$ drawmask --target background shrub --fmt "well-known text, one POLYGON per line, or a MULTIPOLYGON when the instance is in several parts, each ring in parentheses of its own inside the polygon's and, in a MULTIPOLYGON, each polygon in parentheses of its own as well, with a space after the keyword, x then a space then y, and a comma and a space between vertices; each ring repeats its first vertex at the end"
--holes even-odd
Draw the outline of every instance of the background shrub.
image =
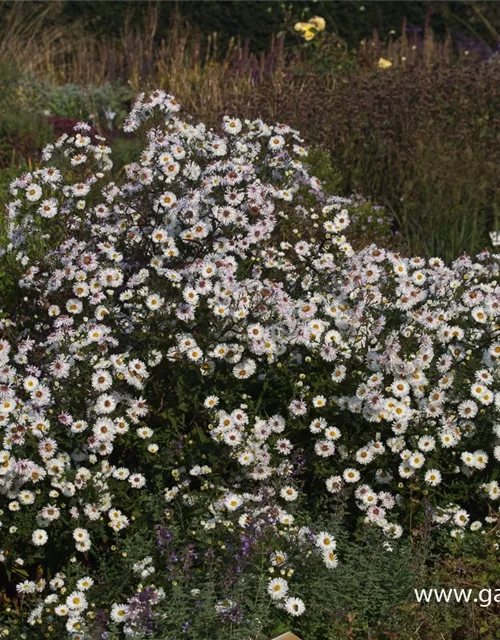
MULTIPOLYGON (((451 31, 457 41, 461 36, 464 44, 473 39, 491 47, 498 43, 499 10, 495 2, 478 2, 474 5, 462 0, 454 0, 444 3, 437 0, 396 0, 380 3, 347 0, 333 3, 326 0, 309 0, 299 3, 254 2, 247 0, 231 0, 224 2, 213 2, 208 8, 202 0, 174 4, 159 3, 159 31, 161 37, 166 37, 171 17, 175 11, 180 11, 187 21, 205 33, 218 32, 224 44, 231 38, 240 36, 249 39, 254 50, 266 50, 270 36, 278 31, 286 19, 293 21, 319 14, 325 17, 337 35, 349 41, 350 46, 357 46, 361 39, 370 37, 376 28, 385 38, 393 31, 398 33, 404 17, 416 28, 422 27, 427 18, 434 30, 442 36, 451 31)), ((120 35, 127 22, 146 25, 142 2, 129 2, 128 11, 123 11, 123 6, 118 2, 97 3, 90 0, 69 1, 64 3, 58 17, 61 24, 69 26, 75 22, 81 21, 89 35, 100 34, 109 37, 120 35)))

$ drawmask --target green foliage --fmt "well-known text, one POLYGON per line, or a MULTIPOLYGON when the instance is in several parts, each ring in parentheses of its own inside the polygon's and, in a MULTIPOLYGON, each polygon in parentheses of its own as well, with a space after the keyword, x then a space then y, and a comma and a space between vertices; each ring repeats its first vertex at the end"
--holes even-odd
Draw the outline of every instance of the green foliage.
MULTIPOLYGON (((17 298, 20 294, 17 283, 22 269, 12 254, 5 252, 6 244, 6 229, 7 221, 5 215, 0 215, 0 298, 3 309, 11 309, 15 308, 17 298)), ((28 168, 22 165, 19 167, 0 168, 0 211, 3 212, 6 204, 11 198, 9 191, 10 182, 19 174, 20 170, 28 168)))
POLYGON ((16 90, 20 75, 15 67, 5 64, 0 64, 0 168, 4 168, 10 165, 20 165, 28 158, 33 158, 41 147, 51 139, 51 130, 42 113, 37 111, 18 98, 16 90))
POLYGON ((17 164, 24 160, 37 156, 39 151, 49 140, 52 132, 45 119, 30 112, 16 111, 7 110, 2 112, 0 119, 0 167, 4 167, 17 164))
POLYGON ((122 123, 127 112, 132 93, 129 87, 106 83, 99 87, 88 86, 84 87, 74 84, 65 84, 61 86, 50 85, 45 87, 47 98, 47 106, 51 115, 79 120, 91 121, 94 125, 103 124, 109 131, 122 123))
POLYGON ((137 161, 140 153, 142 151, 143 145, 140 140, 133 138, 116 137, 111 144, 113 155, 113 166, 114 172, 118 174, 122 170, 124 166, 133 162, 137 161))

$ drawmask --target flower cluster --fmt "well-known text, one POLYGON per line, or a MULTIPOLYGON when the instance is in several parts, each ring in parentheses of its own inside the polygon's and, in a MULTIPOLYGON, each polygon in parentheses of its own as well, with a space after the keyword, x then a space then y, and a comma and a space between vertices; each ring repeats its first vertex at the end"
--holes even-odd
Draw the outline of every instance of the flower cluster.
POLYGON ((324 18, 318 16, 314 16, 306 22, 297 22, 294 26, 294 30, 300 33, 305 40, 308 41, 312 40, 316 34, 321 32, 325 30, 326 24, 324 18))
MULTIPOLYGON (((176 100, 160 90, 138 99, 124 126, 129 133, 146 126, 147 146, 121 185, 103 179, 111 166, 108 146, 93 143, 83 124, 43 152, 47 166, 19 177, 10 187, 15 200, 8 206, 10 248, 25 271, 19 283, 28 296, 10 320, 3 320, 5 339, 0 341, 0 420, 3 434, 0 474, 3 561, 9 569, 42 558, 45 549, 59 549, 62 569, 71 557, 85 574, 44 596, 47 585, 31 579, 16 586, 36 603, 30 621, 62 619, 72 637, 90 638, 93 617, 85 591, 94 578, 87 574, 102 550, 118 544, 141 522, 152 523, 148 498, 164 492, 164 507, 189 512, 186 539, 200 531, 244 540, 238 570, 247 570, 250 540, 269 540, 267 593, 275 605, 295 617, 304 613, 305 604, 289 583, 294 574, 293 550, 319 559, 327 571, 338 566, 336 543, 332 532, 316 530, 302 506, 308 494, 352 501, 362 519, 379 527, 390 539, 402 536, 410 496, 418 492, 436 527, 449 527, 454 536, 492 522, 500 490, 495 475, 500 457, 500 295, 498 260, 484 253, 475 263, 464 256, 448 268, 440 259, 405 258, 372 245, 356 253, 343 234, 349 223, 350 201, 324 193, 320 181, 309 175, 302 138, 288 126, 224 117, 221 133, 179 120, 176 100), (44 241, 44 256, 37 258, 32 238, 44 241)), ((168 540, 157 547, 158 560, 146 556, 123 562, 142 582, 127 600, 96 603, 111 610, 112 624, 124 623, 128 633, 155 627, 153 604, 165 598, 156 570, 168 540)), ((230 610, 239 620, 241 603, 232 603, 230 610)), ((189 563, 195 563, 198 552, 189 551, 189 563)))

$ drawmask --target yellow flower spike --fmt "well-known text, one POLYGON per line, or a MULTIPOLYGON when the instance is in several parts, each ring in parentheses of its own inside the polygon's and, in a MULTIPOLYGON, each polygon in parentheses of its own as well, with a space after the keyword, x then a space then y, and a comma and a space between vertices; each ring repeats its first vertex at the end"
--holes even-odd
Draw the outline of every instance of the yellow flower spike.
POLYGON ((392 67, 392 62, 386 59, 381 57, 378 62, 378 67, 381 69, 387 69, 391 67, 392 67))
MULTIPOLYGON (((317 32, 313 29, 308 29, 310 30, 306 30, 303 32, 303 36, 306 41, 309 41, 313 39, 316 33, 317 32)), ((300 233, 299 236, 300 238, 300 233)))
POLYGON ((310 18, 308 22, 314 26, 318 32, 324 31, 326 26, 326 22, 325 19, 319 16, 312 16, 314 17, 310 18))

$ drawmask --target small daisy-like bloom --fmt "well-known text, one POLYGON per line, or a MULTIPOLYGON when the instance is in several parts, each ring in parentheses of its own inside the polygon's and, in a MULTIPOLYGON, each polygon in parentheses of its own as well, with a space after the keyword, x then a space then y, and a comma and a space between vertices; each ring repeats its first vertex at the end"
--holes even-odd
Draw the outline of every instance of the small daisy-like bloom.
POLYGON ((328 427, 324 429, 324 434, 327 439, 335 441, 340 438, 341 434, 340 430, 336 427, 328 427))
POLYGON ((32 491, 24 490, 19 493, 19 502, 24 505, 29 505, 34 503, 35 499, 35 495, 32 491))
POLYGON ((81 301, 77 299, 70 299, 66 304, 66 308, 68 312, 74 314, 80 314, 83 308, 83 305, 81 301))
POLYGON ((383 522, 386 512, 384 508, 375 505, 368 507, 367 513, 367 517, 368 521, 375 522, 379 520, 383 522))
POLYGON ((461 509, 460 509, 454 514, 453 519, 455 523, 456 524, 461 527, 465 527, 467 524, 469 520, 469 515, 465 510, 461 509))
POLYGON ((29 201, 34 202, 40 199, 40 198, 42 194, 42 190, 40 186, 35 184, 30 184, 26 189, 26 197, 29 201))
POLYGON ((35 582, 27 580, 24 581, 16 585, 16 589, 19 594, 32 594, 36 592, 36 586, 35 582))
POLYGON ((60 509, 53 505, 48 505, 41 510, 40 514, 44 520, 53 521, 58 519, 60 515, 60 509))
POLYGON ((207 397, 204 401, 204 406, 207 408, 215 408, 219 403, 219 397, 215 395, 212 395, 207 397))
POLYGON ((342 488, 343 484, 342 476, 330 476, 326 481, 326 487, 329 492, 334 494, 339 492, 342 488))
POLYGON ((404 261, 397 261, 394 265, 393 267, 394 271, 397 275, 404 276, 407 274, 407 266, 404 261))
POLYGON ((238 524, 243 528, 247 527, 250 521, 249 515, 247 514, 243 514, 239 517, 238 522, 238 524))
POLYGON ((159 296, 155 294, 151 294, 153 295, 148 296, 146 300, 146 305, 151 311, 155 311, 159 309, 163 306, 164 300, 159 296))
POLYGON ((94 585, 94 580, 90 577, 86 577, 79 579, 77 582, 77 588, 82 591, 86 591, 94 585))
POLYGON ((270 580, 268 584, 267 591, 273 600, 279 600, 285 597, 289 589, 287 581, 281 578, 275 578, 270 580))
POLYGON ((486 468, 488 461, 488 455, 483 451, 479 450, 474 452, 473 466, 477 469, 482 470, 486 468))
POLYGON ((73 635, 74 632, 78 632, 82 626, 80 614, 79 610, 74 611, 70 609, 70 614, 66 623, 65 627, 67 631, 73 635))
POLYGON ((500 486, 497 481, 493 481, 489 483, 488 488, 488 492, 489 498, 493 500, 497 500, 500 496, 500 486))
POLYGON ((298 496, 298 493, 293 487, 289 486, 284 486, 280 491, 280 496, 285 500, 291 502, 296 500, 298 496))
POLYGON ((111 610, 111 618, 114 622, 119 623, 125 622, 127 618, 128 614, 128 609, 127 605, 123 604, 113 604, 111 610))
POLYGON ((299 598, 294 597, 290 597, 285 600, 285 609, 291 616, 297 617, 303 614, 305 610, 305 605, 303 601, 299 598))
POLYGON ((494 342, 489 348, 488 353, 489 351, 489 354, 496 358, 500 358, 500 342, 494 342))
POLYGON ((421 468, 424 464, 425 462, 425 458, 422 454, 418 452, 414 452, 409 458, 408 462, 412 468, 417 469, 421 468))
POLYGON ((356 461, 361 464, 365 465, 369 463, 373 460, 374 456, 372 451, 371 449, 367 447, 363 447, 363 448, 358 450, 356 453, 356 461))
POLYGON ((478 411, 478 406, 474 401, 470 400, 471 401, 464 401, 458 406, 458 410, 460 417, 465 418, 473 418, 477 415, 478 411))
POLYGON ((224 442, 230 446, 234 447, 241 443, 242 439, 242 434, 235 429, 229 429, 223 436, 224 442))
POLYGON ((261 324, 252 324, 248 326, 247 331, 248 336, 252 339, 258 340, 262 338, 264 334, 263 333, 263 328, 261 324))
POLYGON ((318 456, 323 457, 327 457, 332 456, 335 452, 336 448, 334 443, 330 440, 320 440, 315 445, 315 451, 318 456))
POLYGON ((362 502, 368 505, 372 505, 376 503, 377 499, 377 494, 372 491, 368 488, 365 487, 359 487, 356 492, 356 497, 358 497, 358 491, 359 493, 361 488, 365 490, 361 493, 360 493, 359 497, 361 497, 362 502))
POLYGON ((95 409, 96 413, 101 414, 110 414, 116 409, 117 403, 115 399, 112 395, 106 394, 102 394, 97 400, 95 405, 95 409))
POLYGON ((168 234, 166 230, 161 228, 155 228, 151 235, 151 238, 154 243, 162 243, 166 242, 168 238, 168 234))
POLYGON ((55 614, 59 616, 65 616, 69 615, 70 610, 68 606, 64 604, 63 604, 56 606, 54 609, 55 614))
POLYGON ((78 433, 82 432, 88 428, 88 423, 84 421, 80 420, 76 420, 78 421, 74 421, 71 425, 71 432, 74 433, 78 433))
POLYGON ((494 400, 494 395, 489 389, 485 389, 485 390, 481 396, 480 395, 479 401, 484 405, 491 405, 494 400))
POLYGON ((445 430, 447 431, 443 431, 440 435, 440 439, 441 443, 444 448, 449 448, 454 446, 457 442, 457 438, 455 434, 451 431, 445 430))
POLYGON ((480 306, 476 306, 478 307, 473 308, 471 314, 474 319, 477 322, 482 324, 483 323, 487 322, 488 317, 486 312, 484 308, 480 306))
POLYGON ((480 399, 487 389, 486 386, 480 383, 477 383, 471 386, 471 394, 474 398, 479 399, 480 399))
POLYGON ((271 554, 270 560, 273 567, 282 566, 286 563, 287 558, 287 554, 285 552, 281 551, 276 551, 271 554))
POLYGON ((329 549, 325 549, 323 552, 323 560, 327 568, 331 568, 332 569, 337 567, 339 562, 338 559, 337 555, 334 550, 329 549))
POLYGON ((466 451, 461 453, 461 458, 462 462, 468 467, 474 467, 475 465, 475 458, 474 454, 466 451))
MULTIPOLYGON (((327 425, 326 421, 322 418, 317 418, 310 423, 309 428, 312 434, 317 434, 326 429, 327 425)), ((327 439, 331 439, 333 438, 329 438, 327 439)))
POLYGON ((313 398, 312 401, 313 406, 317 408, 321 408, 325 406, 326 406, 326 399, 323 395, 318 395, 313 398))
POLYGON ((407 463, 403 463, 399 466, 398 470, 399 474, 402 478, 408 478, 415 474, 415 470, 411 467, 411 465, 407 463))
POLYGON ((75 284, 73 288, 73 292, 77 297, 82 298, 87 297, 89 293, 89 289, 88 285, 84 282, 79 282, 75 284))
POLYGON ((231 493, 227 495, 224 501, 224 503, 228 511, 233 511, 239 508, 243 503, 243 502, 240 496, 231 493))
POLYGON ((81 610, 87 607, 87 602, 84 593, 79 591, 75 591, 68 596, 66 600, 67 606, 72 610, 77 610, 75 611, 81 610))
POLYGON ((147 427, 141 427, 137 429, 137 435, 142 439, 146 439, 151 438, 154 434, 153 430, 151 428, 147 427))
POLYGON ((293 450, 293 446, 291 442, 287 439, 286 438, 282 438, 277 441, 275 445, 275 449, 281 454, 284 455, 288 455, 293 450))
POLYGON ((195 348, 190 349, 187 353, 188 358, 193 361, 198 361, 203 357, 203 353, 202 350, 197 347, 193 347, 195 348))
POLYGON ((354 483, 359 481, 360 477, 360 473, 356 469, 350 468, 348 468, 344 470, 343 474, 343 478, 346 483, 354 483))
POLYGON ((333 381, 338 383, 343 381, 346 376, 346 367, 342 365, 335 369, 331 375, 331 377, 333 381))
POLYGON ((176 205, 177 200, 177 197, 171 192, 165 192, 160 197, 159 201, 162 207, 169 209, 176 205))
POLYGON ((403 380, 395 380, 391 386, 391 390, 394 395, 398 397, 403 397, 409 394, 410 388, 409 384, 403 380))
POLYGON ((315 543, 317 547, 323 550, 334 550, 336 547, 336 542, 334 538, 328 533, 324 531, 317 535, 315 539, 315 543))
POLYGON ((98 391, 105 391, 109 389, 112 385, 113 379, 109 372, 101 369, 96 371, 92 376, 92 387, 98 391))
POLYGON ((81 183, 77 183, 72 186, 71 189, 74 195, 78 197, 83 197, 88 194, 90 190, 90 186, 89 184, 81 183))
POLYGON ((289 514, 285 512, 281 513, 279 517, 279 521, 281 524, 288 525, 292 525, 294 522, 294 517, 290 514, 289 514))
POLYGON ((419 439, 418 443, 418 447, 422 452, 426 452, 431 451, 435 449, 435 438, 431 436, 424 436, 419 439))
POLYGON ((434 469, 429 469, 425 474, 424 478, 426 483, 430 485, 431 486, 436 486, 440 483, 442 478, 441 474, 438 470, 434 469))
POLYGON ((85 541, 89 539, 89 534, 87 530, 82 528, 76 528, 73 532, 73 537, 75 541, 85 541))
POLYGON ((129 484, 134 488, 139 489, 145 486, 146 482, 146 481, 145 477, 141 474, 135 473, 136 474, 131 474, 128 479, 129 484))
POLYGON ((32 541, 35 546, 44 546, 48 539, 48 536, 45 530, 41 529, 38 529, 32 532, 32 541))
POLYGON ((48 219, 52 218, 56 216, 58 211, 57 206, 57 201, 54 199, 43 200, 38 210, 40 214, 43 218, 48 218, 48 219))
POLYGON ((285 142, 284 138, 282 136, 278 135, 270 138, 269 143, 269 148, 274 151, 280 150, 284 146, 285 142))
POLYGON ((401 537, 403 532, 403 530, 401 526, 397 524, 392 523, 388 523, 384 528, 384 533, 389 537, 393 539, 397 539, 401 537))
POLYGON ((238 455, 238 462, 243 466, 247 466, 251 464, 255 459, 255 458, 254 454, 250 451, 244 451, 239 454, 238 455))
MULTIPOLYGON (((91 138, 88 136, 83 136, 79 133, 77 133, 75 137, 74 144, 75 146, 80 148, 83 147, 88 146, 91 142, 91 138)), ((85 123, 80 123, 83 124, 85 123)))
POLYGON ((231 135, 236 135, 242 130, 242 125, 241 121, 237 118, 230 118, 225 116, 223 120, 223 128, 225 132, 231 135))
POLYGON ((236 378, 241 379, 246 379, 250 377, 255 373, 256 369, 256 365, 255 360, 247 359, 234 366, 233 370, 233 374, 236 378))

